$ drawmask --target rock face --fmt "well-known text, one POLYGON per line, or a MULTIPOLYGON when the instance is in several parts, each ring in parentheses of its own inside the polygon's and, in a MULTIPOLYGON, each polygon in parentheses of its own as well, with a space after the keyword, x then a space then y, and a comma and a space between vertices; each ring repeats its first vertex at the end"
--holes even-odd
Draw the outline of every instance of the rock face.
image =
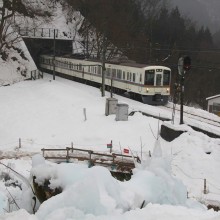
POLYGON ((177 138, 178 137, 186 131, 182 130, 175 130, 171 128, 164 125, 162 125, 161 128, 161 133, 160 133, 162 138, 167 141, 170 142, 177 138))
POLYGON ((43 185, 39 185, 39 184, 35 182, 36 177, 34 175, 33 180, 33 185, 35 193, 37 197, 40 202, 41 203, 42 203, 53 196, 54 196, 61 193, 62 192, 62 188, 61 187, 53 189, 51 189, 49 185, 50 185, 50 180, 45 180, 43 185))

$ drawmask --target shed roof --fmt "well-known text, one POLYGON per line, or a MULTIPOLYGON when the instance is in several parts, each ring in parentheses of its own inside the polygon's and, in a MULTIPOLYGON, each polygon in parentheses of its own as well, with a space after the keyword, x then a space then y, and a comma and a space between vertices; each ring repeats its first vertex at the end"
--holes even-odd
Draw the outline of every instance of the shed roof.
POLYGON ((214 99, 220 97, 220 93, 219 95, 211 96, 212 97, 207 97, 206 100, 209 100, 214 99))

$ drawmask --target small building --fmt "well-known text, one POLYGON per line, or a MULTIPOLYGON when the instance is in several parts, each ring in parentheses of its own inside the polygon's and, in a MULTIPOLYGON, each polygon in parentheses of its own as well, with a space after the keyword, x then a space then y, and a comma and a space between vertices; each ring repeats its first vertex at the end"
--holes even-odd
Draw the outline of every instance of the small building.
POLYGON ((206 98, 206 99, 208 102, 208 106, 207 108, 208 112, 213 113, 219 116, 220 116, 220 94, 218 95, 217 95, 210 97, 206 98))

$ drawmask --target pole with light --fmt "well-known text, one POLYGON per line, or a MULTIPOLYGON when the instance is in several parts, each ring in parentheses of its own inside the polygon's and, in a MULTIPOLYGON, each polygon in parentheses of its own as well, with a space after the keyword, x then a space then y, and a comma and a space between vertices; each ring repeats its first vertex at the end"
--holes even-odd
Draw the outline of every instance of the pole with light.
POLYGON ((56 49, 56 35, 58 35, 58 29, 54 29, 53 32, 54 32, 53 41, 53 80, 55 80, 55 74, 56 76, 55 67, 55 63, 56 49))
POLYGON ((184 57, 180 57, 178 61, 178 72, 181 78, 180 79, 180 106, 181 104, 180 109, 180 124, 183 124, 183 110, 184 94, 184 81, 186 72, 190 70, 191 68, 191 58, 188 56, 182 56, 184 57))

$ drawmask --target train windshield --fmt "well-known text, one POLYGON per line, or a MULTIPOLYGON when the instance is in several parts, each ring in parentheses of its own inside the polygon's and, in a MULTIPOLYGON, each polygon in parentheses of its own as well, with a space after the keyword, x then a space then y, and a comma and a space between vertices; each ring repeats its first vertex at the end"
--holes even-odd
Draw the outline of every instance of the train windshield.
POLYGON ((155 70, 146 70, 145 73, 145 85, 154 85, 154 82, 155 70))
POLYGON ((163 77, 163 85, 165 86, 170 85, 170 71, 168 70, 164 70, 163 77))

